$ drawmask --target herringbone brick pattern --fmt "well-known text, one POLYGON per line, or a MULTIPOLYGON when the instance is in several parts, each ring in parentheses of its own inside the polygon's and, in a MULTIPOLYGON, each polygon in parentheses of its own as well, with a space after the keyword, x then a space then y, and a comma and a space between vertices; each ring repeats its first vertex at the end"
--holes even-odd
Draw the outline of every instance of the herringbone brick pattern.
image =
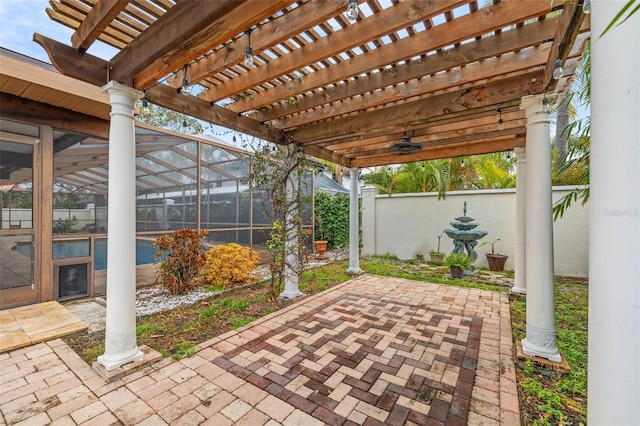
POLYGON ((261 319, 243 328, 213 339, 199 346, 196 355, 178 362, 168 359, 108 385, 59 340, 3 355, 0 406, 5 421, 10 424, 41 421, 74 424, 102 422, 127 424, 348 425, 417 425, 519 424, 518 407, 507 297, 498 293, 371 276, 362 276, 261 319), (52 374, 37 374, 39 361, 51 367, 52 374))

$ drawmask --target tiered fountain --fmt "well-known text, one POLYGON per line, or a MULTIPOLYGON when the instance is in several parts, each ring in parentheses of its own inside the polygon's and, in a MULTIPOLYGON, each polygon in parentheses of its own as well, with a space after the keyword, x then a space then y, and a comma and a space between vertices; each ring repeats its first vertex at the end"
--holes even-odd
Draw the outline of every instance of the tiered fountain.
MULTIPOLYGON (((454 247, 452 253, 464 253, 466 249, 468 255, 471 259, 473 264, 479 255, 474 249, 477 245, 477 241, 487 235, 487 231, 474 229, 479 225, 473 221, 473 218, 467 216, 467 203, 465 200, 463 210, 463 216, 455 218, 455 221, 449 223, 456 229, 444 229, 445 234, 453 239, 454 247)), ((469 268, 464 271, 464 276, 474 276, 475 272, 475 268, 472 264, 469 268)))

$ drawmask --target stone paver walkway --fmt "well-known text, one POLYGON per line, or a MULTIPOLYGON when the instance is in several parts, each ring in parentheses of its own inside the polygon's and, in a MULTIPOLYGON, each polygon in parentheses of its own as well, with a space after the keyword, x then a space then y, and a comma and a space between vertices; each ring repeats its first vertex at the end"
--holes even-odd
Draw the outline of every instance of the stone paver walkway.
POLYGON ((165 359, 129 376, 107 383, 61 340, 54 340, 0 355, 0 422, 30 425, 117 424, 164 425, 346 425, 516 425, 520 423, 507 294, 372 276, 361 276, 198 346, 195 356, 179 360, 165 359))

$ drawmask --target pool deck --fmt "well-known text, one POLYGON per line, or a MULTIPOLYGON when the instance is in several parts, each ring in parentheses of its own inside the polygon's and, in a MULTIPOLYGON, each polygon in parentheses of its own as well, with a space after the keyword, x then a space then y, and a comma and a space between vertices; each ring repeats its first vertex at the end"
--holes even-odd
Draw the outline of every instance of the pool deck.
POLYGON ((318 294, 301 300, 277 312, 196 346, 195 355, 178 361, 168 358, 108 383, 59 338, 0 355, 0 423, 34 425, 42 424, 239 425, 445 425, 520 425, 508 297, 503 293, 417 282, 402 279, 364 275, 318 294))

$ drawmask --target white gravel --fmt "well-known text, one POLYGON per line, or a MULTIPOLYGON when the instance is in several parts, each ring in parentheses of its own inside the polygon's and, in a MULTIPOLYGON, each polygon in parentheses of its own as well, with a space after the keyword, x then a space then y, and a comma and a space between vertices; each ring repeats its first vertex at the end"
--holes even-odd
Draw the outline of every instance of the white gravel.
MULTIPOLYGON (((187 294, 174 296, 170 295, 167 290, 158 285, 138 289, 136 293, 136 315, 140 317, 174 309, 178 307, 195 304, 212 296, 216 293, 206 292, 202 287, 187 294)), ((66 308, 74 315, 88 324, 90 331, 96 331, 103 330, 105 326, 106 306, 106 297, 97 297, 92 300, 86 300, 65 304, 66 308)), ((306 267, 311 268, 336 261, 348 258, 348 250, 334 250, 326 253, 327 259, 319 260, 311 258, 306 267)), ((262 281, 270 277, 267 264, 257 267, 256 273, 262 281)))

